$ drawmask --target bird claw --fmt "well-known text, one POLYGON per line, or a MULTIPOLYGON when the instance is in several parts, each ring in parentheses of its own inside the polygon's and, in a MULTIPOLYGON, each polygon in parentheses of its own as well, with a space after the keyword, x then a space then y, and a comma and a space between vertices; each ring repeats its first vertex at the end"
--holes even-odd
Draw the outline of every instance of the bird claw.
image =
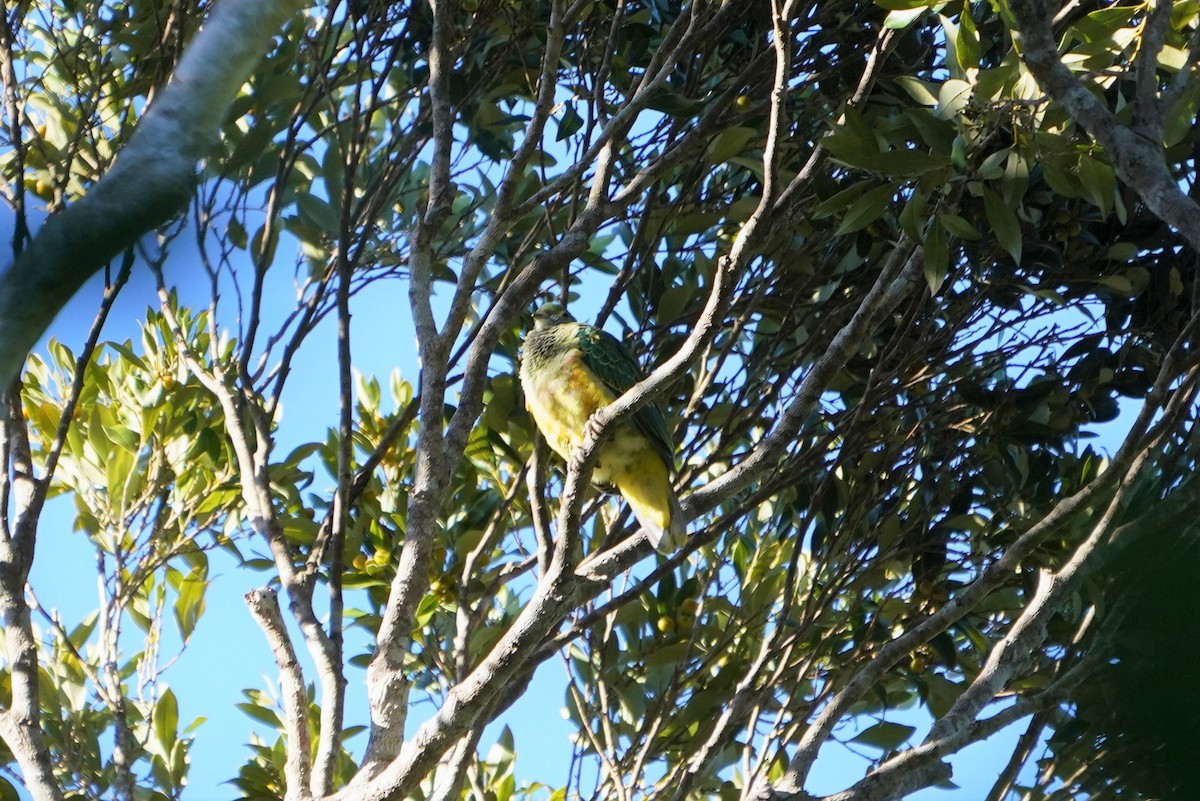
POLYGON ((602 432, 603 427, 596 415, 592 415, 588 420, 584 428, 584 433, 585 437, 590 438, 594 440, 599 438, 602 432))

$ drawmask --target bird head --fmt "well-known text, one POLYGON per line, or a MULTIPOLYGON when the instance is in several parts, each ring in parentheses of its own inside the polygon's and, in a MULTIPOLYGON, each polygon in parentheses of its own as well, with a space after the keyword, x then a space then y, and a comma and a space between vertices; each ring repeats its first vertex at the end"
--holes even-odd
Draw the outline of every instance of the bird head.
POLYGON ((563 306, 556 302, 547 302, 534 311, 533 316, 535 330, 542 330, 562 323, 573 322, 574 318, 563 306))

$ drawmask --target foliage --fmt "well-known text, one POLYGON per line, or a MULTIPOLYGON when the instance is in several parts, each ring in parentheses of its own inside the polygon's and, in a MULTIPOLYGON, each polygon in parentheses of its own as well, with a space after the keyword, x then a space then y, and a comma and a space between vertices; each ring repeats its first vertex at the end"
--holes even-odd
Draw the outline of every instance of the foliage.
MULTIPOLYGON (((186 216, 131 250, 82 349, 55 341, 29 359, 6 423, 5 537, 36 524, 45 497, 69 497, 102 574, 101 608, 69 625, 0 573, 0 604, 41 640, 32 697, 55 782, 41 784, 4 723, 5 753, 36 797, 179 797, 197 724, 182 727, 161 655, 165 637, 185 648, 204 615, 211 550, 221 549, 273 587, 250 605, 277 662, 278 694, 248 689, 241 710, 269 730, 227 774, 242 798, 511 797, 538 793, 510 730, 484 744, 484 728, 524 693, 537 666, 561 653, 569 672, 565 698, 579 770, 551 796, 803 797, 820 746, 840 742, 869 756, 871 771, 845 779, 845 799, 898 798, 949 779, 946 757, 1021 720, 1029 728, 987 798, 1167 797, 1170 766, 1142 770, 1165 705, 1149 729, 1095 698, 1141 698, 1140 653, 1168 654, 1173 628, 1141 629, 1134 651, 1121 620, 1164 619, 1177 600, 1137 600, 1162 567, 1118 571, 1101 555, 1135 531, 1150 543, 1153 505, 1190 502, 1197 232, 1167 222, 1124 165, 1040 87, 1007 4, 625 2, 329 2, 291 20, 231 107, 186 216), (563 466, 539 446, 516 379, 524 312, 540 294, 555 295, 627 339, 649 371, 674 429, 692 542, 678 555, 657 562, 620 503, 586 492, 586 457, 563 466), (409 319, 360 322, 351 302, 406 290, 421 368, 414 383, 353 372, 363 329, 407 342, 409 319), (139 342, 100 342, 101 326, 133 263, 158 284, 139 342), (281 402, 300 370, 338 386, 338 418, 312 421, 281 402), (337 328, 337 363, 313 357, 319 333, 337 328), (167 262, 175 253, 208 281, 200 291, 167 262), (347 694, 370 703, 371 720, 345 720, 347 694), (346 686, 345 666, 367 667, 367 687, 346 686), (1119 428, 1123 445, 1089 441, 1119 428), (346 742, 370 723, 363 751, 346 742)), ((9 96, 0 165, 20 252, 43 205, 52 215, 100 181, 211 8, 205 1, 65 2, 7 8, 2 46, 9 96)), ((1065 6, 1053 22, 1063 62, 1124 125, 1157 115, 1162 136, 1149 147, 1171 178, 1160 190, 1190 204, 1197 142, 1196 3, 1065 6)), ((20 647, 9 637, 5 716, 19 712, 20 647)))

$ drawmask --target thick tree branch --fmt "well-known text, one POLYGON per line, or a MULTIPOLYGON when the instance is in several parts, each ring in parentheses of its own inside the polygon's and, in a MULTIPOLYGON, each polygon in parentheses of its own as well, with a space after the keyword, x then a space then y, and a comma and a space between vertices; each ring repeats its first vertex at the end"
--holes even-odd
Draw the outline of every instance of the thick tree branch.
POLYGON ((431 0, 433 23, 428 86, 433 122, 433 147, 428 204, 411 232, 409 299, 413 312, 420 363, 420 428, 417 437, 413 484, 407 512, 407 534, 377 636, 378 649, 369 666, 367 683, 372 723, 361 775, 370 776, 395 757, 404 741, 408 683, 403 677, 403 663, 410 641, 414 615, 428 585, 428 561, 450 478, 451 461, 445 452, 444 405, 450 345, 439 333, 432 306, 435 235, 450 213, 456 189, 450 180, 454 116, 449 97, 449 82, 453 64, 449 51, 449 39, 454 11, 454 0, 431 0))
MULTIPOLYGON (((237 461, 240 490, 252 528, 266 540, 281 582, 287 593, 289 611, 299 627, 322 684, 322 700, 334 710, 323 714, 323 725, 341 729, 334 717, 339 717, 344 681, 337 645, 318 619, 313 606, 313 594, 316 583, 316 573, 296 567, 297 558, 286 538, 273 504, 269 463, 272 447, 271 422, 262 408, 255 405, 258 401, 240 393, 220 366, 207 367, 189 347, 161 276, 158 271, 160 309, 175 338, 175 347, 181 359, 222 408, 226 432, 237 461)), ((323 735, 325 754, 335 751, 340 732, 323 735)), ((303 793, 308 794, 312 771, 305 769, 303 793)), ((297 662, 294 670, 302 670, 297 662)))
MULTIPOLYGON (((1194 249, 1200 250, 1200 206, 1185 194, 1167 168, 1159 128, 1147 123, 1160 115, 1149 114, 1132 127, 1120 123, 1110 109, 1103 104, 1101 97, 1067 68, 1060 59, 1046 6, 1041 0, 1012 0, 1010 6, 1021 34, 1022 58, 1042 88, 1071 114, 1102 146, 1112 161, 1118 177, 1136 191, 1152 212, 1180 232, 1194 249)), ((1140 69, 1142 75, 1154 69, 1153 39, 1151 40, 1140 69)))
POLYGON ((304 681, 296 655, 284 623, 275 592, 266 588, 249 591, 244 599, 252 615, 262 631, 271 649, 280 677, 285 730, 288 742, 285 775, 287 786, 285 801, 297 801, 312 797, 309 792, 311 764, 310 755, 311 744, 309 728, 308 704, 304 681))
POLYGON ((1169 0, 1155 0, 1148 4, 1150 9, 1144 25, 1134 69, 1135 85, 1135 94, 1132 105, 1134 129, 1142 132, 1144 137, 1156 142, 1161 141, 1163 132, 1163 119, 1166 109, 1161 105, 1159 97, 1158 58, 1163 49, 1170 25, 1171 10, 1173 3, 1169 0))
POLYGON ((92 274, 145 233, 176 215, 192 196, 197 162, 209 153, 233 99, 283 24, 307 3, 302 0, 220 0, 182 58, 166 88, 159 93, 108 173, 83 198, 49 219, 12 264, 0 272, 0 386, 7 386, 19 371, 25 357, 57 313, 92 274))
POLYGON ((29 605, 23 593, 33 561, 36 538, 36 526, 43 494, 34 475, 25 419, 22 414, 19 385, 14 384, 14 390, 0 401, 0 441, 3 445, 5 482, 4 489, 6 536, 0 540, 0 625, 4 627, 6 648, 5 657, 10 675, 11 699, 7 708, 0 712, 0 736, 16 759, 35 801, 58 801, 63 797, 54 776, 49 751, 43 739, 40 724, 38 655, 32 627, 29 605), (9 518, 9 503, 14 517, 9 518), (9 478, 9 463, 13 472, 9 478))

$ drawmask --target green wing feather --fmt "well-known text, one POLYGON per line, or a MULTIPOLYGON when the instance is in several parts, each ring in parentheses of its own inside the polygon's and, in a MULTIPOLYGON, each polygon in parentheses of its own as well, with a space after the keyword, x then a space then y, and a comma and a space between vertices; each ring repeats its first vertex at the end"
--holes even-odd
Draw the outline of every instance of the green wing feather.
MULTIPOLYGON (((608 388, 614 395, 619 396, 645 377, 642 371, 630 352, 620 341, 606 331, 579 323, 577 335, 578 346, 583 355, 584 363, 608 388)), ((636 426, 654 445, 663 457, 670 470, 674 471, 674 448, 662 409, 656 402, 645 405, 635 413, 633 419, 636 426)))

